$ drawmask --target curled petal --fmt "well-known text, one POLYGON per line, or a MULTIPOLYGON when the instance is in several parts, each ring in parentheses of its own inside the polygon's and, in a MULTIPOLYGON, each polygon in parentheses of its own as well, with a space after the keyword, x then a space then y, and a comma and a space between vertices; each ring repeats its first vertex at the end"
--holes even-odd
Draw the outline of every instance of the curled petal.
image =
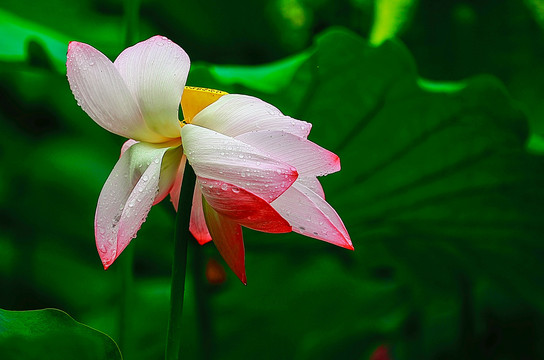
POLYGON ((203 205, 204 216, 212 238, 219 252, 230 268, 238 277, 245 286, 247 283, 245 269, 245 254, 243 240, 242 230, 240 226, 217 212, 209 205, 204 200, 203 205))
POLYGON ((300 175, 321 176, 336 172, 340 170, 340 158, 335 154, 304 138, 282 131, 269 131, 265 130, 241 134, 235 138, 255 147, 271 156, 295 167, 300 175))
POLYGON ((190 63, 189 57, 182 48, 165 37, 161 36, 155 36, 124 50, 117 58, 114 63, 120 74, 139 105, 144 119, 149 128, 167 138, 179 138, 179 127, 178 112, 183 90, 188 74, 190 63))
POLYGON ((251 193, 234 185, 217 180, 209 179, 198 177, 198 181, 202 193, 207 202, 214 210, 235 222, 242 225, 255 230, 271 233, 284 233, 292 231, 292 229, 288 222, 266 201, 251 193))
POLYGON ((199 186, 196 184, 194 192, 193 199, 189 229, 199 244, 202 245, 212 240, 211 236, 208 230, 203 210, 202 193, 199 186))
POLYGON ((121 150, 120 157, 132 146, 138 143, 138 141, 131 139, 130 139, 123 143, 121 150))
POLYGON ((72 93, 84 111, 100 126, 113 133, 132 139, 151 142, 161 142, 167 139, 163 136, 150 130, 146 124, 136 100, 130 92, 125 82, 114 65, 104 54, 87 44, 72 41, 69 45, 67 56, 67 75, 72 93))
POLYGON ((271 204, 292 226, 294 231, 303 235, 325 241, 341 247, 354 250, 348 233, 342 221, 334 209, 321 197, 303 185, 295 182, 286 192, 271 204))
POLYGON ((288 116, 283 115, 277 108, 257 98, 250 96, 235 94, 228 94, 221 97, 216 101, 204 109, 193 118, 192 123, 196 125, 211 129, 220 133, 233 137, 249 132, 263 130, 271 130, 284 131, 302 137, 307 137, 311 128, 311 124, 306 122, 294 119, 288 116))
POLYGON ((287 189, 299 176, 294 167, 275 159, 253 147, 240 141, 208 129, 188 124, 181 129, 183 147, 188 160, 193 167, 197 176, 210 179, 219 180, 246 190, 269 202, 273 201, 287 189))
POLYGON ((106 181, 99 197, 95 217, 95 235, 97 248, 105 269, 110 266, 135 236, 144 221, 151 207, 161 192, 160 187, 161 169, 165 155, 170 148, 158 148, 146 143, 139 143, 130 147, 120 158, 106 181))

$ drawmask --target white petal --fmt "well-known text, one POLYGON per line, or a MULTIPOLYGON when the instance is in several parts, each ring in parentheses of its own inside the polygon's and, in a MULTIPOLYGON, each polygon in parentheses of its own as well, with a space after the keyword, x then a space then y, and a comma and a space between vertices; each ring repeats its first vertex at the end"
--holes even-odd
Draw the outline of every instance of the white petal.
POLYGON ((67 75, 71 89, 78 103, 87 114, 98 124, 110 132, 132 139, 150 142, 160 142, 166 139, 162 136, 150 130, 145 123, 139 107, 120 74, 111 61, 103 54, 89 45, 77 42, 70 42, 67 57, 67 75))
POLYGON ((242 188, 267 201, 271 202, 285 191, 296 179, 298 175, 295 168, 273 158, 251 146, 240 141, 205 128, 189 124, 182 127, 182 143, 185 155, 199 177, 219 180, 242 188))
POLYGON ((275 107, 257 98, 250 96, 234 94, 228 94, 223 96, 200 112, 193 118, 192 123, 199 126, 205 127, 229 136, 234 137, 247 132, 262 130, 273 130, 284 131, 302 137, 307 137, 311 128, 311 124, 284 115, 275 107))
MULTIPOLYGON (((160 187, 161 178, 168 177, 169 168, 165 163, 170 161, 167 157, 176 155, 176 151, 181 152, 179 149, 161 148, 145 143, 138 143, 129 148, 118 161, 107 180, 99 197, 95 218, 95 234, 97 247, 105 268, 111 265, 136 234, 153 204, 161 194, 160 187), (164 164, 166 168, 163 174, 161 169, 164 164)), ((163 184, 164 187, 172 187, 167 184, 163 184)))
POLYGON ((296 181, 289 189, 271 204, 278 212, 283 217, 290 223, 294 231, 303 235, 325 241, 349 249, 353 249, 349 235, 342 221, 334 209, 320 196, 296 181))
POLYGON ((140 107, 142 114, 149 128, 162 135, 169 138, 179 138, 179 127, 178 112, 183 90, 188 74, 190 63, 189 57, 182 48, 165 37, 161 36, 155 36, 126 49, 118 56, 114 63, 140 107))
POLYGON ((282 131, 270 131, 266 130, 247 133, 236 136, 237 139, 255 147, 271 156, 295 167, 301 176, 321 176, 336 172, 340 170, 340 161, 337 155, 304 138, 282 131))

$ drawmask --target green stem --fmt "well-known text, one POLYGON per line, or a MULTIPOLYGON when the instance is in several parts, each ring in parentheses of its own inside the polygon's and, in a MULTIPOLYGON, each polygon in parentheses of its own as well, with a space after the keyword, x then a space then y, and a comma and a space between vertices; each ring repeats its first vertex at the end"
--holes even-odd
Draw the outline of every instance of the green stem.
POLYGON ((204 259, 203 247, 194 241, 192 245, 192 272, 194 275, 194 286, 195 308, 199 337, 200 359, 208 360, 213 358, 213 337, 210 314, 210 307, 209 300, 210 290, 202 270, 205 268, 204 259))
POLYGON ((176 360, 180 358, 181 351, 182 317, 183 302, 184 298, 187 257, 187 252, 188 240, 193 238, 189 230, 189 225, 193 195, 196 178, 195 174, 191 166, 187 162, 185 168, 183 181, 178 206, 178 210, 176 222, 173 264, 172 264, 170 316, 168 326, 166 350, 166 360, 176 360))

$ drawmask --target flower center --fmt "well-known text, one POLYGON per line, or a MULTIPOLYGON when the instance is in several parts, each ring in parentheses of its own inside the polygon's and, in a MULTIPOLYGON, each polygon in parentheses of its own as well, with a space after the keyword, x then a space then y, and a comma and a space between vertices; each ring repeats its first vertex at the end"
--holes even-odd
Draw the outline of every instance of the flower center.
POLYGON ((229 93, 223 91, 199 87, 185 86, 181 101, 182 110, 184 118, 181 124, 182 127, 185 124, 191 123, 192 119, 202 110, 217 100, 222 96, 229 93))

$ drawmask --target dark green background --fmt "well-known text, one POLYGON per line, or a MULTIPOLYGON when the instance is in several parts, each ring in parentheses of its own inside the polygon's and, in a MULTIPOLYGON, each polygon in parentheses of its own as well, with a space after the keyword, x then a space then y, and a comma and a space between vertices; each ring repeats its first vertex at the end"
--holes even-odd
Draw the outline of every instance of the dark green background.
MULTIPOLYGON (((353 239, 354 253, 294 234, 272 235, 245 230, 247 288, 226 268, 226 281, 219 286, 208 283, 203 271, 210 258, 222 262, 212 243, 202 247, 190 243, 184 329, 185 358, 242 359, 369 359, 376 347, 386 344, 392 359, 544 359, 544 220, 544 102, 544 2, 540 0, 432 1, 373 0, 151 1, 141 2, 139 22, 127 22, 125 4, 120 1, 36 1, 4 0, 0 6, 0 286, 0 308, 8 310, 61 309, 78 321, 111 336, 120 346, 125 359, 160 359, 164 356, 175 211, 167 200, 154 208, 130 248, 135 252, 134 284, 129 297, 129 333, 122 337, 120 333, 124 255, 107 271, 103 271, 93 240, 94 211, 100 189, 118 157, 123 139, 101 129, 77 106, 66 81, 64 63, 68 40, 89 43, 113 59, 125 48, 127 24, 136 24, 129 37, 138 42, 158 33, 167 36, 188 51, 193 64, 187 84, 258 96, 280 108, 285 114, 314 123, 310 139, 340 155, 343 170, 322 179, 328 201, 337 209, 353 239), (379 45, 378 23, 398 37, 379 45)), ((119 358, 110 338, 70 319, 60 311, 0 312, 0 358, 119 358)))

